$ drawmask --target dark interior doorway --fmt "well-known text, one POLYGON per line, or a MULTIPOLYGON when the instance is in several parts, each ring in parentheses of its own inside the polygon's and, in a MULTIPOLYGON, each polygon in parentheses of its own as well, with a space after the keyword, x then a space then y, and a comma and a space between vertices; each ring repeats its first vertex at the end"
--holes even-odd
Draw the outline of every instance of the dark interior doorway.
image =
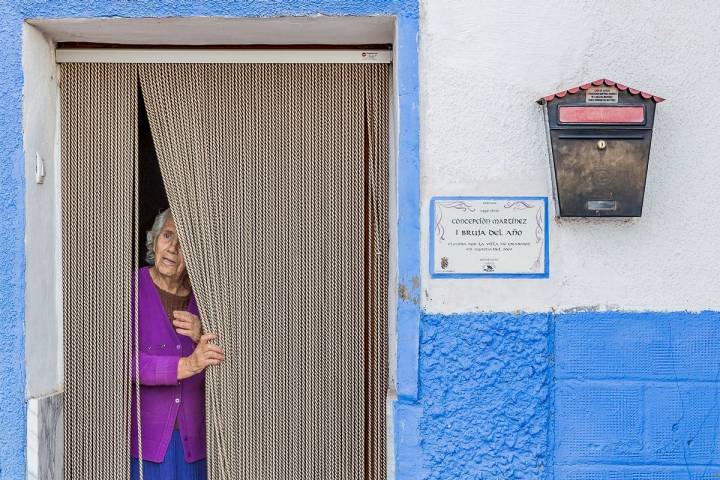
POLYGON ((148 265, 145 259, 147 250, 146 243, 146 233, 152 228, 152 224, 157 214, 162 210, 168 208, 169 204, 151 132, 141 89, 139 93, 138 118, 138 156, 139 204, 139 229, 138 248, 139 256, 138 261, 140 266, 148 265))

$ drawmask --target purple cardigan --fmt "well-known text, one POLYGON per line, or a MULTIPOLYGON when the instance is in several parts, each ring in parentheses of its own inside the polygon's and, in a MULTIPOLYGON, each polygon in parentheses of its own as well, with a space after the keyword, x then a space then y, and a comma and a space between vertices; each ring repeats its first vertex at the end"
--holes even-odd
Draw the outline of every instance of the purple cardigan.
MULTIPOLYGON (((180 357, 190 355, 194 349, 194 343, 189 337, 177 334, 168 319, 155 286, 150 275, 148 266, 139 270, 138 288, 139 316, 139 338, 140 396, 143 461, 163 462, 177 418, 186 462, 192 462, 206 458, 205 417, 205 376, 203 372, 183 380, 177 381, 177 370, 180 357)), ((135 363, 133 342, 132 377, 133 390, 131 413, 131 456, 138 458, 137 425, 135 395, 135 363)), ((198 315, 198 309, 194 296, 190 297, 188 311, 198 315)))

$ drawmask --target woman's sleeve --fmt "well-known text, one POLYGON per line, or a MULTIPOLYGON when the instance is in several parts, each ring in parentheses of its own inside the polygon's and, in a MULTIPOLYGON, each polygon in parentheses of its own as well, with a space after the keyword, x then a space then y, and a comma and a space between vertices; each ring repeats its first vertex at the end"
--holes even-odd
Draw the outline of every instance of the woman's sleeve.
MULTIPOLYGON (((134 313, 131 325, 131 352, 132 356, 130 360, 131 364, 131 379, 134 383, 137 379, 137 371, 139 366, 139 380, 141 385, 178 385, 177 374, 180 355, 156 355, 144 352, 140 349, 138 366, 136 363, 136 342, 135 335, 136 331, 135 318, 140 312, 134 307, 136 299, 134 292, 136 282, 141 292, 143 287, 143 279, 139 278, 132 285, 131 308, 134 313)), ((141 270, 137 270, 134 274, 139 275, 141 270)))
MULTIPOLYGON (((140 352, 139 359, 139 380, 142 385, 175 385, 178 383, 177 374, 180 357, 173 355, 154 355, 140 352)), ((135 356, 131 360, 132 364, 133 382, 136 378, 136 367, 135 356)))

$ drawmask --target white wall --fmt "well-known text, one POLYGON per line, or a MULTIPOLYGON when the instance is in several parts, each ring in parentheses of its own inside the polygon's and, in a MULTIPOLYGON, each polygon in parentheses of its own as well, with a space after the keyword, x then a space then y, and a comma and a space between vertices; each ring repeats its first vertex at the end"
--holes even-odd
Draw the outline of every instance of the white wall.
POLYGON ((54 44, 46 39, 35 27, 25 24, 23 28, 23 60, 24 80, 23 103, 23 123, 25 166, 25 194, 26 214, 25 225, 26 277, 25 318, 26 393, 29 398, 47 395, 62 388, 62 327, 60 297, 61 293, 60 274, 60 245, 56 234, 59 228, 59 151, 56 128, 58 121, 58 82, 54 54, 54 44), (44 159, 46 176, 43 183, 37 185, 35 177, 36 153, 44 159))
POLYGON ((693 310, 720 309, 720 159, 718 152, 720 57, 720 2, 583 1, 503 2, 468 0, 423 0, 421 18, 421 89, 422 247, 424 307, 431 312, 508 311, 543 311, 551 309, 693 310), (430 279, 428 272, 428 202, 432 195, 553 195, 541 107, 535 103, 536 98, 600 78, 608 78, 668 99, 657 107, 643 215, 635 220, 551 220, 555 213, 550 209, 550 279, 430 279))
POLYGON ((61 479, 63 441, 61 416, 63 397, 61 392, 63 386, 61 298, 59 224, 59 186, 60 182, 58 132, 58 82, 53 43, 34 27, 24 24, 23 29, 23 65, 24 79, 23 102, 23 124, 25 167, 25 248, 26 252, 25 293, 25 361, 27 408, 27 479, 61 479), (36 156, 38 152, 45 161, 44 183, 36 184, 35 173, 36 156))

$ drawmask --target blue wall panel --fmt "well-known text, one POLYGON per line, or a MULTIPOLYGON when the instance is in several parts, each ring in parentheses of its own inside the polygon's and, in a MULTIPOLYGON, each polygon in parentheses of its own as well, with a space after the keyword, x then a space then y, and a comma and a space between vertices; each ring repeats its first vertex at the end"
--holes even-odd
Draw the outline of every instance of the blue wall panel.
POLYGON ((715 381, 718 377, 718 360, 720 356, 720 315, 716 313, 658 313, 586 312, 574 314, 559 315, 557 325, 557 375, 559 379, 582 378, 607 379, 619 378, 628 379, 684 380, 715 381))
POLYGON ((420 392, 419 403, 422 408, 422 418, 419 425, 425 472, 430 479, 540 479, 552 476, 551 429, 552 338, 550 314, 469 314, 445 316, 424 315, 421 325, 420 392))
POLYGON ((571 467, 556 466, 556 479, 561 480, 714 480, 720 477, 720 468, 710 467, 686 467, 682 466, 673 467, 649 466, 628 466, 618 465, 614 466, 600 465, 593 466, 571 467))
POLYGON ((555 456, 557 479, 595 479, 600 480, 620 478, 640 479, 649 478, 672 479, 720 478, 720 312, 687 313, 595 313, 588 312, 556 316, 555 324, 556 387, 555 396, 555 456))
POLYGON ((556 459, 561 463, 570 458, 577 458, 586 461, 612 460, 619 461, 637 458, 642 450, 642 387, 636 384, 625 385, 590 382, 567 381, 558 383, 555 394, 556 418, 556 459))
POLYGON ((419 410, 415 410, 418 432, 413 445, 423 464, 415 465, 417 478, 443 479, 458 478, 501 479, 530 478, 555 478, 559 480, 667 480, 720 478, 720 313, 656 313, 584 312, 571 314, 492 314, 424 315, 421 326, 419 410))

